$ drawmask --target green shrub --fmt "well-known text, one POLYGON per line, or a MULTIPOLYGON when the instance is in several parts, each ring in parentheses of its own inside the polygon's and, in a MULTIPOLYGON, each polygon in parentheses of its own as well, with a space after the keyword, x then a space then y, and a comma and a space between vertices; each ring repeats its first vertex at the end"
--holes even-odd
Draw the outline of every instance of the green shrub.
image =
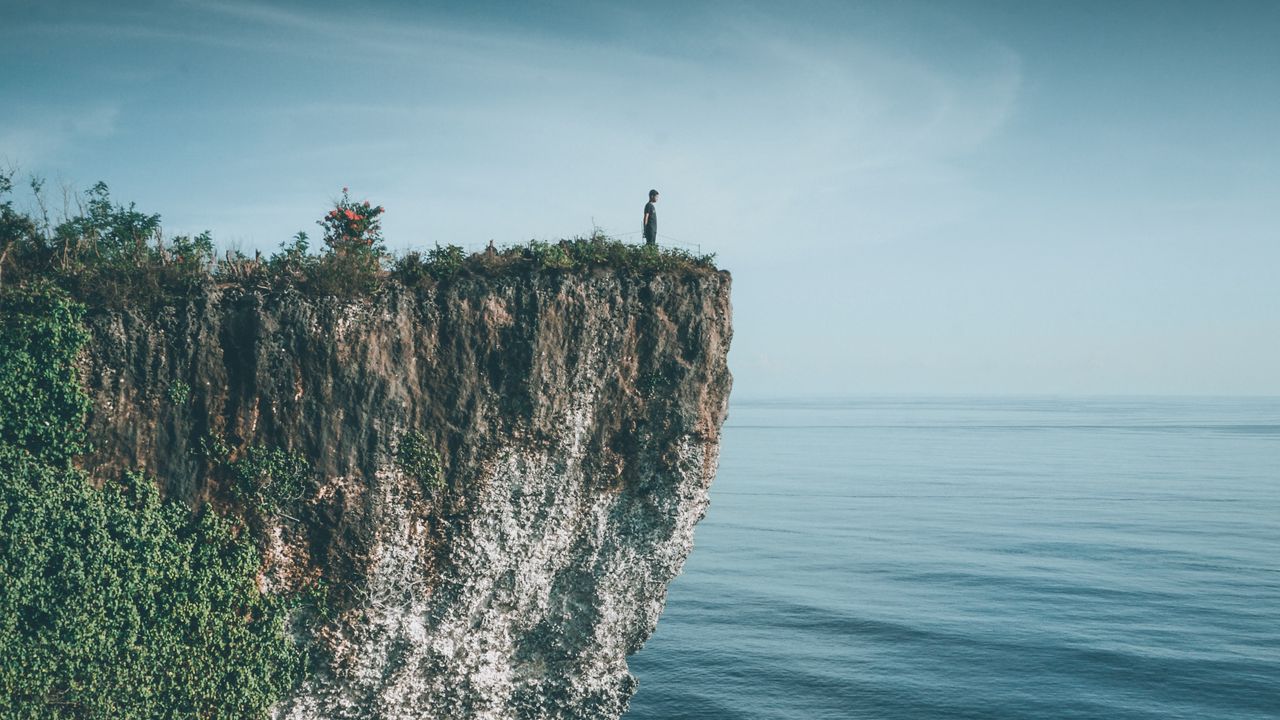
POLYGON ((321 256, 307 267, 304 288, 311 294, 332 296, 344 298, 364 297, 373 294, 380 286, 382 274, 380 259, 374 255, 359 253, 342 254, 336 253, 328 253, 321 256))
POLYGON ((426 263, 428 274, 437 279, 447 278, 457 273, 463 266, 467 256, 460 246, 448 244, 444 246, 437 245, 427 252, 426 263))
POLYGON ((281 244, 280 251, 272 255, 268 262, 268 269, 273 276, 286 283, 296 283, 306 278, 311 271, 316 261, 316 257, 308 255, 309 243, 309 237, 305 232, 299 231, 289 242, 281 244))
POLYGON ((168 387, 166 395, 170 403, 175 406, 181 406, 186 404, 190 394, 190 386, 185 382, 181 380, 174 380, 168 387))
POLYGON ((571 256, 567 243, 556 244, 537 241, 530 241, 528 248, 529 253, 535 265, 540 269, 571 269, 575 263, 575 258, 571 256))
POLYGON ((299 455, 276 448, 253 446, 248 449, 242 457, 229 463, 233 481, 232 489, 238 499, 250 504, 261 513, 268 514, 278 513, 292 503, 303 498, 310 484, 311 470, 306 460, 299 455))
POLYGON ((423 433, 411 430, 402 437, 397 448, 397 465, 405 475, 417 479, 427 494, 433 494, 444 487, 440 454, 423 433))
MULTIPOLYGON (((32 218, 15 210, 9 196, 13 188, 12 175, 0 170, 0 285, 3 284, 6 272, 10 272, 10 268, 19 268, 35 262, 24 258, 35 254, 42 254, 43 244, 38 223, 32 218)), ((37 189, 41 187, 39 183, 33 182, 33 188, 37 189)))
POLYGON ((192 448, 192 453, 207 460, 214 465, 225 463, 230 455, 230 448, 223 437, 218 434, 211 433, 199 439, 199 448, 192 448))
POLYGON ((427 279, 432 277, 425 260, 421 253, 417 251, 411 251, 395 259, 392 264, 391 274, 401 283, 409 287, 416 287, 422 284, 427 279))

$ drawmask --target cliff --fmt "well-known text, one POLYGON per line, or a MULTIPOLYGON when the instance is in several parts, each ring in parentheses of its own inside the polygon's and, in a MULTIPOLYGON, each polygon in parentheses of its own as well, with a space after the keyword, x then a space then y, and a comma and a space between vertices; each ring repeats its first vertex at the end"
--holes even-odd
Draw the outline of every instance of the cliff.
POLYGON ((670 583, 691 550, 694 525, 705 514, 731 382, 726 362, 731 333, 727 272, 643 272, 597 268, 484 277, 466 275, 411 290, 391 282, 374 298, 343 300, 241 286, 211 286, 189 301, 146 311, 117 310, 92 314, 80 371, 92 404, 87 430, 95 449, 79 462, 100 478, 139 468, 160 481, 165 496, 246 518, 265 553, 259 586, 272 591, 323 590, 318 607, 298 610, 294 630, 313 655, 313 667, 300 688, 273 709, 277 718, 603 718, 620 716, 636 686, 625 661, 654 631, 670 583), (227 465, 269 450, 305 460, 304 482, 274 511, 253 511, 227 465))

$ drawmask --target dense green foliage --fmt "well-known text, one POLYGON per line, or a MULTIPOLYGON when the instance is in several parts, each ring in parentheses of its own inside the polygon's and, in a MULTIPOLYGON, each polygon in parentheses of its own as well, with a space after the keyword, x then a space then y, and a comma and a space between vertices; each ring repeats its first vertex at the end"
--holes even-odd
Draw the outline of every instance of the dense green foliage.
MULTIPOLYGON (((0 203, 0 280, 13 276, 20 281, 30 276, 52 280, 78 297, 94 305, 141 300, 159 302, 188 293, 206 280, 213 258, 213 242, 207 233, 163 239, 159 215, 139 212, 132 203, 128 207, 112 203, 107 186, 100 182, 85 193, 79 212, 54 225, 46 218, 35 219, 15 210, 9 198, 0 203)), ((0 198, 6 198, 12 187, 11 177, 0 172, 0 198)), ((37 200, 43 205, 39 181, 31 182, 37 200)))
POLYGON ((86 449, 83 422, 88 409, 88 401, 77 383, 73 362, 86 337, 79 323, 83 310, 50 286, 34 286, 26 289, 12 289, 0 295, 0 444, 22 449, 51 465, 63 465, 86 449))
MULTIPOLYGON (((415 287, 469 275, 490 276, 609 268, 645 272, 702 272, 714 270, 714 256, 649 245, 630 245, 596 231, 589 236, 553 242, 538 241, 468 254, 462 247, 448 244, 392 256, 386 250, 379 220, 385 208, 349 198, 347 189, 318 223, 323 229, 324 248, 313 254, 306 233, 299 232, 268 258, 231 251, 217 258, 210 235, 164 237, 159 216, 113 202, 106 185, 100 182, 84 194, 77 212, 55 223, 43 211, 35 216, 14 209, 12 175, 0 171, 0 286, 41 281, 54 282, 93 309, 124 305, 165 305, 209 284, 238 284, 262 290, 290 288, 313 295, 363 297, 376 293, 387 280, 415 287)), ((42 183, 31 182, 35 203, 43 209, 42 183)))
POLYGON ((311 486, 312 472, 310 465, 301 455, 273 447, 251 446, 233 458, 232 449, 221 435, 212 434, 202 439, 199 453, 219 475, 225 477, 235 498, 262 515, 273 515, 302 499, 311 486))
POLYGON ((290 503, 302 499, 310 483, 311 468, 305 459, 298 455, 281 449, 251 446, 240 459, 228 463, 233 477, 233 491, 241 500, 250 504, 260 512, 266 514, 277 513, 290 503))
POLYGON ((259 593, 254 580, 261 560, 252 544, 234 534, 229 523, 208 511, 193 520, 186 508, 160 501, 150 480, 134 476, 96 491, 79 472, 42 465, 24 452, 8 447, 0 449, 0 513, 0 560, 5 580, 0 596, 0 703, 1 716, 12 718, 80 718, 257 717, 295 683, 301 668, 299 652, 283 634, 283 603, 259 593))
POLYGON ((161 500, 151 480, 132 474, 97 489, 68 460, 83 448, 83 422, 86 404, 71 362, 84 337, 77 307, 60 292, 46 288, 17 291, 7 287, 0 296, 0 540, 0 719, 107 718, 263 718, 266 709, 301 678, 301 653, 284 635, 285 600, 260 593, 255 581, 261 562, 255 546, 234 524, 207 510, 194 515, 185 506, 161 500))
POLYGON ((591 235, 553 242, 538 241, 466 255, 460 246, 437 247, 424 254, 411 252, 394 261, 392 275, 406 285, 413 286, 428 278, 437 281, 462 274, 493 276, 523 272, 575 271, 596 268, 609 268, 639 271, 696 272, 714 269, 714 255, 699 255, 677 248, 628 244, 597 231, 591 235))
POLYGON ((404 474, 418 480, 424 492, 431 494, 444 487, 440 454, 424 434, 418 431, 411 431, 402 437, 397 448, 397 465, 404 474))

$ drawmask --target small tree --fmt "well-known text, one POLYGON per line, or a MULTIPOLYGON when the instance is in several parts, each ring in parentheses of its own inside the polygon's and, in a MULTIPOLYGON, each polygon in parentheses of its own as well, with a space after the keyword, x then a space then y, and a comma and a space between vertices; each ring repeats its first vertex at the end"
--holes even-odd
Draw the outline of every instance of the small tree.
POLYGON ((342 196, 333 209, 318 223, 324 230, 324 241, 333 253, 344 255, 369 256, 380 258, 385 254, 379 217, 384 211, 383 206, 372 206, 367 200, 360 203, 352 202, 348 193, 348 188, 344 187, 342 196))
POLYGON ((379 217, 385 210, 380 206, 373 206, 367 201, 356 203, 349 198, 348 189, 344 187, 342 197, 318 223, 325 230, 323 239, 327 249, 312 272, 310 280, 312 287, 319 292, 349 297, 369 294, 377 288, 386 252, 382 237, 379 217))

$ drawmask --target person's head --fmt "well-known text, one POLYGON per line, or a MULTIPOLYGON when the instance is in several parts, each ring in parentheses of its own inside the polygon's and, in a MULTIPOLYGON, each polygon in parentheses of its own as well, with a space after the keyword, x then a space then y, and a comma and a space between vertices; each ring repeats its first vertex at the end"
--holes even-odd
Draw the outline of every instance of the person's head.
POLYGON ((658 202, 659 192, 655 189, 651 189, 649 192, 649 202, 658 202))

